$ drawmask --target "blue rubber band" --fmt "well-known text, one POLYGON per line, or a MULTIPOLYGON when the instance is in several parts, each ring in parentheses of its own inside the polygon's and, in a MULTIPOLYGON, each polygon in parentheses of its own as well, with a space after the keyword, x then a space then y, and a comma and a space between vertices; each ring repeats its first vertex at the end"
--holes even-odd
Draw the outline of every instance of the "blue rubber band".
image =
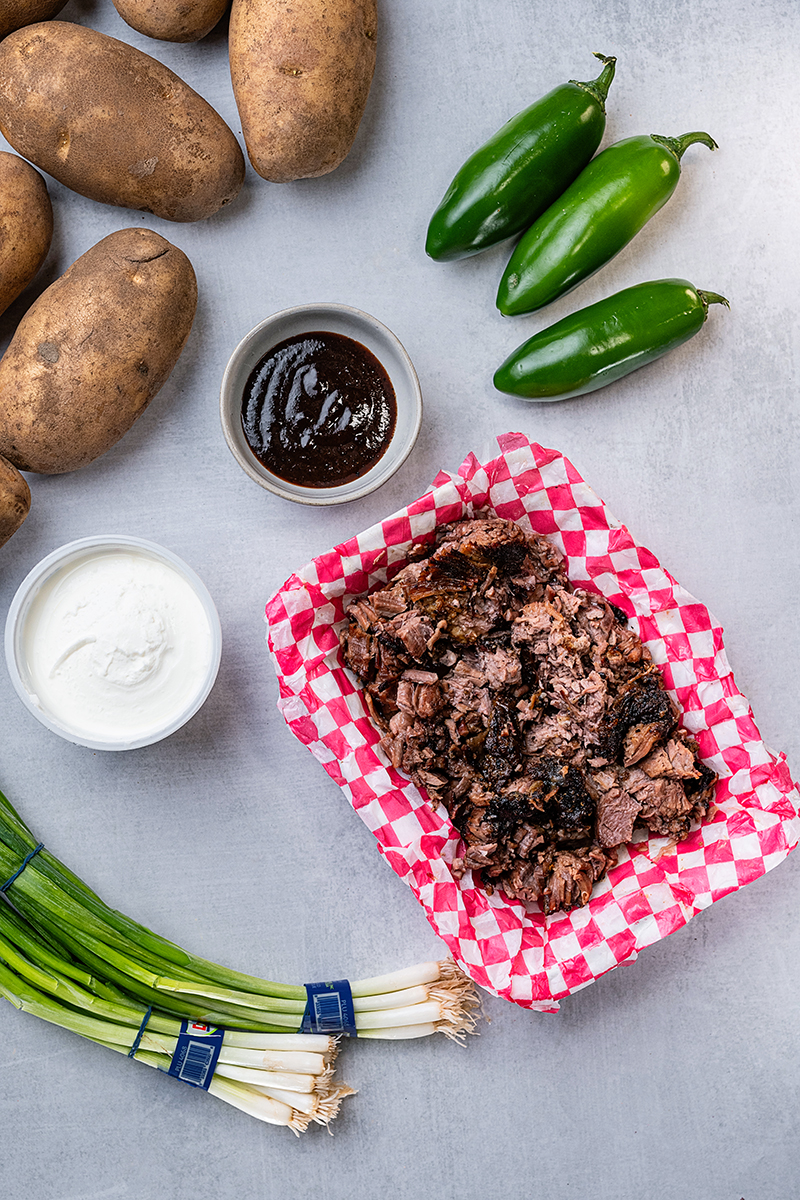
POLYGON ((138 1050, 147 1025, 152 1014, 152 1005, 146 1011, 135 1039, 128 1053, 128 1058, 133 1058, 138 1050))
POLYGON ((5 883, 0 886, 0 893, 5 893, 39 851, 44 850, 44 844, 40 843, 27 855, 19 867, 5 883))
POLYGON ((167 1073, 190 1086, 208 1091, 212 1082, 224 1039, 225 1029, 222 1027, 210 1026, 203 1023, 184 1020, 181 1024, 181 1028, 167 1073))
POLYGON ((353 1000, 349 982, 345 979, 339 980, 306 984, 307 1002, 299 1032, 315 1033, 356 1037, 357 1033, 353 1000))

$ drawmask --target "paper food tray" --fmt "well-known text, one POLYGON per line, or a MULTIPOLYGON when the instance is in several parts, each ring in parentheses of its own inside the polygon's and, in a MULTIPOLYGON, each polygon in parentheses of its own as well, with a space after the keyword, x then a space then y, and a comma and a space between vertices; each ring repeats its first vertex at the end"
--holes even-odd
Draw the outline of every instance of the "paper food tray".
POLYGON ((379 850, 396 874, 412 888, 433 927, 466 973, 482 988, 527 1008, 555 1012, 560 1001, 685 924, 702 909, 764 874, 784 859, 798 842, 800 796, 783 758, 766 747, 728 665, 720 626, 700 602, 684 590, 612 515, 568 460, 514 432, 498 437, 494 455, 482 463, 471 453, 454 476, 441 472, 430 491, 409 506, 318 558, 291 577, 267 603, 268 641, 280 683, 279 707, 292 732, 313 752, 373 834, 379 850), (421 791, 392 767, 378 745, 381 736, 369 720, 355 677, 342 665, 337 634, 348 602, 385 584, 405 564, 411 544, 433 541, 436 526, 486 510, 551 538, 563 553, 572 584, 599 592, 624 611, 664 675, 665 684, 682 709, 682 724, 698 743, 701 755, 720 776, 713 802, 702 825, 677 845, 663 837, 649 837, 620 849, 618 864, 597 884, 587 906, 546 916, 536 907, 478 890, 469 871, 458 881, 450 871, 460 840, 442 805, 434 811, 421 791))

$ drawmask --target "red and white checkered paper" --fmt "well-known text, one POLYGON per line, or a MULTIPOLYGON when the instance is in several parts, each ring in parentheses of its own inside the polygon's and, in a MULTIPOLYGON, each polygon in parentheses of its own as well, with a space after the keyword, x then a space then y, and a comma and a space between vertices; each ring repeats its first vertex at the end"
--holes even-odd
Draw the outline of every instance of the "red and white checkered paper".
POLYGON ((267 603, 268 639, 280 682, 279 708, 292 731, 316 756, 374 835, 381 854, 422 903, 430 924, 477 985, 527 1008, 555 1012, 560 1000, 637 955, 640 949, 677 930, 702 909, 772 869, 794 848, 800 836, 799 795, 783 756, 772 753, 763 743, 746 699, 738 692, 725 654, 721 629, 703 605, 683 589, 612 515, 567 459, 512 432, 498 438, 495 456, 482 463, 471 453, 454 476, 441 472, 430 491, 403 510, 318 558, 290 578, 267 603), (683 724, 698 743, 701 755, 720 775, 714 802, 703 824, 679 844, 653 836, 621 848, 618 865, 596 886, 588 906, 547 917, 536 907, 477 889, 469 872, 458 881, 450 869, 460 841, 442 805, 433 811, 424 794, 390 765, 364 707, 358 685, 339 657, 338 634, 345 607, 352 599, 384 585, 405 564, 411 544, 433 541, 436 526, 487 510, 551 538, 564 554, 572 584, 599 592, 625 612, 663 672, 666 685, 683 710, 683 724))

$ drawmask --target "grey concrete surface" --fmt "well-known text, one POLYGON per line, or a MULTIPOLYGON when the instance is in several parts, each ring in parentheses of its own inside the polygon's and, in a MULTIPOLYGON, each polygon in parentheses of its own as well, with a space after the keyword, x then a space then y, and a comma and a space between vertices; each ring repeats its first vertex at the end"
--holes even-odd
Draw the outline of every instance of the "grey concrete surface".
MULTIPOLYGON (((0 554, 0 611, 31 566, 54 547, 85 534, 124 532, 156 540, 184 557, 202 576, 219 606, 224 640, 220 677, 205 707, 183 730, 157 746, 115 755, 61 742, 26 712, 0 669, 0 784, 41 839, 114 906, 205 956, 285 981, 374 974, 443 953, 411 893, 394 876, 332 782, 279 719, 262 615, 265 600, 297 566, 424 492, 440 467, 453 468, 497 433, 515 429, 568 455, 620 519, 724 623, 729 658, 766 741, 800 770, 798 689, 800 486, 799 354, 800 6, 781 0, 383 0, 377 74, 354 150, 337 172, 317 180, 270 186, 250 171, 239 199, 214 219, 184 226, 86 201, 54 182, 55 241, 39 280, 0 320, 3 349, 30 300, 103 235, 130 225, 153 227, 187 252, 197 271, 201 298, 193 333, 172 377, 137 425, 104 457, 73 475, 31 478, 32 514, 0 554), (604 144, 637 133, 709 130, 720 149, 690 148, 678 192, 650 225, 600 274, 538 316, 507 321, 493 307, 507 247, 451 266, 432 263, 422 251, 427 221, 457 166, 508 117, 563 80, 594 76, 594 49, 619 57, 604 144), (261 318, 288 305, 331 299, 364 308, 397 332, 417 366, 425 398, 425 425, 413 455, 381 492, 349 505, 319 511, 282 502, 247 480, 223 443, 216 404, 221 373, 234 344, 261 318), (730 298, 691 343, 595 396, 550 406, 526 404, 494 392, 491 372, 530 333, 582 305, 640 280, 679 275, 730 298)), ((461 1048, 439 1037, 412 1043, 347 1045, 340 1072, 358 1090, 329 1134, 316 1128, 299 1139, 4 1005, 0 1011, 0 1196, 29 1200, 415 1200, 516 1196, 528 1200, 785 1200, 800 1195, 797 1149, 800 859, 795 857, 562 1005, 559 1015, 535 1015, 488 997, 480 1035, 461 1048)), ((227 66, 224 24, 198 46, 152 42, 126 27, 108 0, 70 0, 61 16, 121 37, 167 63, 219 110, 240 137, 227 66)))

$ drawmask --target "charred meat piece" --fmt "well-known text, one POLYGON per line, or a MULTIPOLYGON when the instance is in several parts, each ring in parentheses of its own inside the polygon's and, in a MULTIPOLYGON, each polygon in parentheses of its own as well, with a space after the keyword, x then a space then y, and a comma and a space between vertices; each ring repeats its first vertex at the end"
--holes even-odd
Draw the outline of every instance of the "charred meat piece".
POLYGON ((694 800, 698 821, 704 817, 712 801, 714 790, 717 780, 717 774, 696 756, 695 763, 698 773, 698 779, 688 779, 684 781, 685 793, 694 800))
POLYGON ((617 847, 633 839, 637 824, 656 835, 680 839, 706 814, 717 776, 700 760, 695 742, 678 727, 678 713, 648 652, 620 610, 596 593, 570 587, 558 550, 544 537, 527 534, 512 521, 481 517, 443 527, 434 545, 421 545, 387 587, 350 604, 340 641, 344 661, 363 683, 367 708, 382 736, 381 745, 394 766, 427 791, 432 803, 443 802, 464 843, 452 869, 456 877, 472 869, 479 885, 555 912, 587 903, 594 885, 616 861, 617 847))
POLYGON ((493 789, 498 790, 513 776, 519 772, 522 762, 519 731, 514 716, 514 707, 507 697, 501 694, 495 700, 485 740, 482 749, 481 774, 493 789))
POLYGON ((533 778, 541 781, 544 791, 544 814, 555 841, 560 842, 583 839, 590 836, 596 808, 595 804, 587 789, 583 773, 574 766, 552 757, 543 757, 532 762, 528 769, 533 778))
MULTIPOLYGON (((494 518, 462 521, 443 527, 439 545, 430 560, 431 568, 453 578, 470 578, 482 581, 493 567, 509 576, 517 573, 528 559, 540 559, 545 547, 532 546, 522 529, 513 522, 494 518)), ((550 565, 546 576, 564 569, 557 554, 547 555, 550 565)))
POLYGON ((538 784, 529 791, 508 791, 494 795, 486 808, 486 819, 493 831, 497 842, 513 841, 520 828, 532 825, 539 831, 544 823, 542 794, 544 789, 538 784))
POLYGON ((561 556, 546 539, 527 536, 514 522, 497 519, 476 519, 443 527, 438 546, 417 576, 408 593, 414 604, 436 623, 445 621, 448 637, 458 645, 470 645, 507 623, 509 615, 519 610, 527 597, 530 583, 541 588, 554 577, 566 583, 561 556))
POLYGON ((678 722, 678 711, 665 689, 660 675, 655 667, 650 667, 625 685, 614 700, 602 726, 599 741, 601 752, 609 761, 630 765, 649 753, 658 741, 667 739, 678 722))

